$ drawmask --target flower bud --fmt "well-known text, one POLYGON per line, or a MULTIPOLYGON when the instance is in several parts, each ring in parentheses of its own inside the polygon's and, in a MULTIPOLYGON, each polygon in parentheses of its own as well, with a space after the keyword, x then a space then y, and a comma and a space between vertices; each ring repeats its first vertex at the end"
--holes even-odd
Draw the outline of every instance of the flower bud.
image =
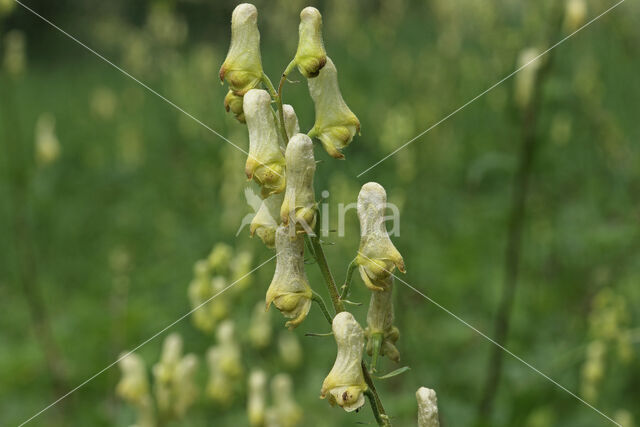
POLYGON ((245 173, 249 179, 254 179, 261 187, 261 194, 263 198, 284 191, 285 187, 285 159, 279 144, 278 130, 273 111, 270 106, 271 98, 265 90, 252 89, 244 97, 244 111, 249 133, 250 145, 249 154, 245 167, 245 173))
POLYGON ((266 304, 267 310, 272 302, 284 316, 293 320, 286 322, 285 326, 292 329, 299 325, 305 318, 310 310, 312 294, 304 269, 304 241, 303 236, 296 234, 291 238, 289 227, 279 226, 276 231, 276 242, 277 260, 275 273, 266 295, 266 304))
POLYGON ((275 407, 271 409, 272 414, 271 418, 276 421, 278 426, 285 427, 292 427, 300 425, 303 416, 303 412, 299 405, 295 402, 292 383, 290 376, 282 373, 273 377, 271 384, 271 391, 275 407))
POLYGON ((257 10, 253 4, 244 3, 239 5, 234 9, 231 22, 231 42, 227 56, 221 67, 219 74, 221 80, 227 80, 231 90, 238 96, 246 94, 249 90, 257 87, 261 80, 263 71, 261 62, 260 47, 260 36, 257 25, 257 10))
POLYGON ((297 231, 311 233, 315 225, 317 206, 313 186, 313 181, 316 165, 313 153, 313 143, 307 135, 299 133, 291 137, 285 153, 287 174, 287 180, 285 196, 280 211, 282 223, 286 225, 292 219, 297 231))
POLYGON ((250 232, 252 236, 256 233, 267 247, 272 248, 275 246, 275 233, 280 221, 280 210, 284 197, 284 193, 279 193, 268 197, 263 200, 259 208, 250 225, 250 232))
POLYGON ((318 138, 327 152, 334 158, 345 158, 340 150, 346 147, 352 140, 355 134, 360 131, 360 122, 343 100, 338 84, 336 67, 328 56, 327 63, 322 69, 317 78, 308 79, 309 90, 315 106, 315 125, 309 133, 318 138))
POLYGON ((118 363, 122 373, 121 379, 116 388, 116 393, 126 401, 132 404, 137 405, 141 404, 149 395, 149 384, 145 364, 142 358, 138 355, 134 353, 122 355, 118 363))
POLYGON ((319 11, 313 7, 306 7, 301 11, 300 16, 301 21, 299 27, 299 39, 297 51, 294 60, 301 74, 308 78, 312 78, 316 77, 327 62, 327 57, 323 42, 322 31, 322 17, 319 11))
POLYGON ((384 222, 384 213, 386 206, 386 192, 382 186, 374 182, 370 182, 362 186, 358 197, 357 208, 358 216, 360 221, 361 237, 359 250, 356 259, 362 279, 368 288, 375 291, 380 291, 384 289, 394 268, 397 267, 401 272, 405 272, 404 260, 389 238, 384 222))
POLYGON ((565 32, 572 33, 583 25, 585 21, 587 13, 587 6, 585 0, 566 0, 565 11, 564 23, 563 24, 565 32))
POLYGON ((250 373, 248 384, 248 405, 247 410, 250 426, 260 427, 264 425, 265 419, 266 393, 266 387, 267 377, 263 370, 255 370, 250 373))
POLYGON ((337 404, 348 412, 354 411, 364 405, 364 393, 367 389, 362 369, 362 358, 364 339, 364 332, 351 313, 347 312, 340 312, 333 318, 332 329, 337 345, 337 356, 333 368, 323 382, 321 393, 321 398, 327 397, 332 406, 337 404))
POLYGON ((367 317, 367 326, 365 333, 367 340, 366 350, 371 357, 374 351, 380 352, 379 354, 387 357, 397 363, 400 361, 400 355, 394 343, 399 339, 399 329, 393 325, 394 316, 392 299, 393 277, 386 278, 387 284, 384 286, 382 291, 372 292, 367 317), (378 349, 373 348, 379 345, 378 349))
POLYGON ((243 96, 237 95, 231 90, 227 94, 224 99, 224 107, 227 112, 231 111, 234 115, 237 120, 242 123, 246 123, 246 121, 243 109, 243 96))
POLYGON ((436 394, 434 390, 424 387, 420 387, 416 393, 416 397, 418 405, 418 427, 440 427, 436 394))
POLYGON ((295 112, 293 107, 288 104, 283 104, 283 112, 286 132, 289 137, 290 138, 299 133, 300 133, 300 129, 298 119, 295 112))

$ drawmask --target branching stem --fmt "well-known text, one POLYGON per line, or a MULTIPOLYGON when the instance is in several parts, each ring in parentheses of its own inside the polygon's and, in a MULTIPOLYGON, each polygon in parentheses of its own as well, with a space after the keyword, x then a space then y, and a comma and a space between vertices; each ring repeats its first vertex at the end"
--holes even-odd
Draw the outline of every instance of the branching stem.
POLYGON ((346 276, 345 281, 342 287, 342 293, 340 297, 341 300, 345 300, 349 295, 349 291, 352 280, 353 274, 355 270, 357 267, 356 261, 355 259, 349 264, 346 276))

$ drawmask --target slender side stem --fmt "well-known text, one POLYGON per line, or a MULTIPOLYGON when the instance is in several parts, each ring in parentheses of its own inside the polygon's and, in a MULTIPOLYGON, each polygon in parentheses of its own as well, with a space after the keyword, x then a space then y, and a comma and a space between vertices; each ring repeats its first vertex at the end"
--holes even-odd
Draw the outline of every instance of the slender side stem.
POLYGON ((278 95, 276 90, 274 86, 268 76, 263 71, 262 76, 262 82, 264 83, 273 99, 276 99, 278 95))
POLYGON ((323 314, 330 325, 332 324, 332 318, 322 297, 314 291, 312 291, 313 293, 312 300, 316 302, 319 306, 323 314))
POLYGON ((278 107, 280 122, 281 131, 285 141, 285 143, 288 143, 289 138, 287 134, 284 119, 283 105, 282 98, 282 93, 283 87, 288 75, 293 69, 296 65, 295 60, 292 60, 288 65, 285 70, 282 74, 279 84, 276 96, 276 100, 278 107))
POLYGON ((369 388, 366 393, 370 400, 372 409, 377 422, 378 422, 379 426, 390 427, 391 423, 388 416, 387 416, 372 379, 369 373, 365 362, 363 360, 361 364, 364 377, 365 381, 369 388))
POLYGON ((375 333, 371 335, 372 345, 372 351, 371 368, 371 372, 376 372, 377 363, 380 352, 382 342, 383 334, 381 333, 375 333))
POLYGON ((357 267, 356 261, 355 259, 349 264, 348 268, 345 281, 342 287, 342 293, 340 297, 341 300, 345 300, 348 297, 353 275, 354 272, 357 267))

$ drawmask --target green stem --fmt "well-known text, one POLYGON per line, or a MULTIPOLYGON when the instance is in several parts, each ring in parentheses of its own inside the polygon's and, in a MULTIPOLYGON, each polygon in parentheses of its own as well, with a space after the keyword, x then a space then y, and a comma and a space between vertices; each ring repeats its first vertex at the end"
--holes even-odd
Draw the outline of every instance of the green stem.
POLYGON ((310 236, 311 241, 317 263, 325 280, 335 311, 338 313, 345 311, 344 306, 340 298, 335 282, 328 265, 320 240, 318 232, 316 232, 314 236, 310 236))
POLYGON ((262 82, 264 83, 273 99, 277 99, 277 92, 274 86, 268 76, 263 72, 262 75, 262 82))
POLYGON ((375 333, 371 335, 372 345, 372 351, 371 368, 371 372, 376 372, 376 368, 382 342, 383 333, 375 333))
POLYGON ((332 324, 332 318, 322 297, 314 291, 312 291, 313 293, 312 300, 316 302, 319 306, 323 314, 330 325, 332 324))
POLYGON ((388 416, 386 414, 384 408, 376 390, 375 386, 372 379, 369 374, 367 367, 364 361, 362 361, 362 368, 364 376, 365 381, 369 388, 364 394, 369 398, 373 413, 376 420, 379 426, 384 427, 391 427, 391 423, 388 416))
POLYGON ((282 98, 282 93, 283 87, 288 75, 293 69, 296 65, 295 60, 292 60, 288 65, 285 70, 282 74, 281 79, 278 86, 277 93, 275 99, 278 106, 280 125, 281 131, 285 141, 285 144, 288 143, 289 138, 287 134, 284 119, 283 105, 282 98))
POLYGON ((356 261, 355 259, 349 264, 345 281, 342 287, 342 293, 340 297, 341 300, 345 300, 349 295, 349 291, 352 280, 353 274, 355 270, 357 267, 356 261))

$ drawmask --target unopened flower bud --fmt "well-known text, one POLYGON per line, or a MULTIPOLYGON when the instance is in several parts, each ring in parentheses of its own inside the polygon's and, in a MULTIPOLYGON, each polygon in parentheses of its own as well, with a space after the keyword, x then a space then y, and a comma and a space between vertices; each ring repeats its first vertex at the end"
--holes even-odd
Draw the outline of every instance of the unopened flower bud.
POLYGON ((418 427, 440 427, 436 394, 434 390, 424 387, 420 387, 416 393, 416 397, 418 405, 418 427))
POLYGON ((275 273, 266 295, 266 304, 267 310, 272 302, 285 317, 292 319, 284 325, 292 330, 303 321, 310 310, 312 294, 304 269, 304 241, 303 236, 295 234, 291 237, 289 227, 279 226, 276 232, 276 242, 277 260, 275 273))
POLYGON ((278 130, 271 104, 271 97, 265 90, 253 89, 244 96, 244 111, 248 129, 250 142, 249 154, 245 167, 245 173, 249 179, 254 179, 261 187, 261 194, 263 198, 284 191, 285 187, 285 159, 279 144, 278 130))
POLYGON ((344 101, 339 88, 336 67, 328 56, 327 62, 320 72, 317 78, 308 79, 309 90, 315 106, 315 125, 309 133, 318 138, 327 152, 334 158, 345 158, 340 150, 346 147, 352 140, 355 134, 360 131, 360 122, 344 101))
POLYGON ((585 0, 566 0, 565 14, 563 27, 564 25, 565 32, 572 33, 582 26, 584 24, 587 14, 587 5, 585 0))
POLYGON ((243 96, 237 95, 231 90, 227 94, 224 99, 224 107, 227 112, 231 111, 234 115, 237 120, 242 123, 246 123, 246 121, 243 109, 243 96))
POLYGON ((285 196, 281 208, 281 217, 283 224, 288 224, 291 219, 298 231, 311 232, 315 226, 317 205, 315 199, 313 181, 316 165, 313 153, 313 143, 307 135, 299 133, 293 136, 288 143, 285 155, 286 159, 287 179, 285 196))
POLYGON ((266 387, 267 377, 263 370, 255 370, 250 373, 248 384, 248 405, 247 410, 250 426, 260 427, 263 426, 265 421, 266 393, 266 387))
POLYGON ((299 27, 299 39, 297 51, 294 59, 299 71, 307 78, 312 78, 316 77, 327 62, 327 57, 323 42, 322 31, 322 17, 319 11, 313 7, 306 7, 301 11, 300 16, 301 21, 299 27))
POLYGON ((273 413, 272 417, 276 420, 278 426, 287 427, 294 427, 300 425, 303 416, 303 412, 299 405, 295 402, 292 381, 289 375, 281 373, 274 376, 271 382, 271 391, 274 403, 273 413))
POLYGON ((256 233, 267 247, 272 248, 275 246, 275 233, 280 221, 280 210, 284 197, 284 193, 278 193, 270 196, 263 200, 259 208, 250 225, 250 232, 252 236, 256 233))
POLYGON ((362 186, 358 196, 357 207, 358 216, 360 221, 361 237, 359 250, 356 259, 362 279, 367 287, 375 291, 382 291, 388 283, 387 279, 391 276, 393 270, 396 266, 401 272, 405 272, 405 268, 403 258, 391 241, 385 227, 384 218, 384 213, 386 206, 386 192, 382 186, 374 182, 370 182, 362 186))
POLYGON ((348 412, 354 411, 364 405, 364 392, 367 388, 361 366, 364 340, 364 332, 351 313, 347 312, 340 312, 334 318, 332 324, 333 334, 337 344, 337 356, 333 368, 323 382, 321 393, 321 398, 327 398, 332 406, 336 404, 348 412))
POLYGON ((384 286, 382 291, 372 292, 367 317, 367 326, 365 333, 367 340, 366 350, 369 355, 373 355, 373 351, 378 351, 380 355, 386 356, 390 359, 397 363, 400 359, 400 354, 395 345, 399 337, 399 329, 393 325, 394 315, 392 299, 393 277, 386 278, 387 284, 384 286), (377 349, 373 348, 379 346, 377 349))
POLYGON ((283 104, 283 112, 286 132, 289 137, 289 139, 300 132, 299 122, 293 107, 288 104, 283 104))
POLYGON ((237 6, 233 11, 231 25, 231 42, 227 56, 221 67, 219 75, 221 80, 227 80, 231 90, 238 96, 242 96, 252 89, 258 86, 261 80, 263 71, 261 62, 260 47, 260 36, 257 25, 257 10, 253 4, 244 3, 237 6))

